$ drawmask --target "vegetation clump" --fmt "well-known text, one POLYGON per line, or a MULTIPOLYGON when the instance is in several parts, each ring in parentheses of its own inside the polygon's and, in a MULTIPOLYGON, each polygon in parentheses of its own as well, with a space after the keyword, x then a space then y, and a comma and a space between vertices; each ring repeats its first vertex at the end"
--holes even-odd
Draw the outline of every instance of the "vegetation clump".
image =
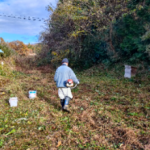
POLYGON ((4 53, 1 54, 0 52, 0 57, 8 57, 15 53, 15 51, 7 44, 9 43, 7 43, 2 39, 4 38, 0 38, 0 48, 4 53))

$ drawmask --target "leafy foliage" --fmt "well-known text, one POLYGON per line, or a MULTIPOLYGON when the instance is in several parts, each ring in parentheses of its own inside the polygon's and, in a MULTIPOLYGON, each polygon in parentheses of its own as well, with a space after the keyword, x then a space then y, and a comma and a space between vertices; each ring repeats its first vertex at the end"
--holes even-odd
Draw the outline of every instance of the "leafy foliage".
POLYGON ((4 54, 0 54, 0 57, 8 57, 15 53, 3 39, 4 38, 0 38, 0 49, 3 49, 1 50, 5 53, 4 54))
MULTIPOLYGON (((101 0, 64 0, 59 2, 57 8, 54 10, 49 6, 48 10, 52 12, 51 18, 49 21, 49 26, 46 32, 41 34, 41 39, 47 47, 42 53, 46 52, 51 54, 55 51, 61 57, 67 48, 70 53, 66 53, 66 57, 70 57, 71 65, 80 68, 89 68, 95 64, 102 63, 109 65, 118 62, 122 62, 132 64, 144 63, 145 65, 149 65, 149 34, 150 12, 149 5, 149 1, 138 0, 118 1, 105 1, 105 3, 101 0), (51 49, 51 52, 48 50, 51 49)), ((51 55, 48 60, 52 60, 53 58, 51 55)), ((55 61, 51 61, 52 63, 55 61)))
POLYGON ((32 53, 33 50, 31 49, 35 49, 34 46, 33 46, 29 44, 30 45, 25 45, 23 42, 19 41, 15 41, 7 43, 5 42, 3 38, 0 38, 0 50, 1 48, 4 52, 4 54, 1 54, 1 57, 7 57, 12 55, 12 54, 27 55, 30 53, 32 53))
POLYGON ((43 46, 42 43, 32 44, 30 44, 30 43, 26 45, 28 48, 31 54, 32 52, 35 53, 40 53, 43 46))
POLYGON ((26 55, 30 52, 33 51, 29 49, 23 42, 19 41, 12 41, 14 42, 10 42, 9 45, 11 48, 15 50, 18 54, 22 55, 26 55))

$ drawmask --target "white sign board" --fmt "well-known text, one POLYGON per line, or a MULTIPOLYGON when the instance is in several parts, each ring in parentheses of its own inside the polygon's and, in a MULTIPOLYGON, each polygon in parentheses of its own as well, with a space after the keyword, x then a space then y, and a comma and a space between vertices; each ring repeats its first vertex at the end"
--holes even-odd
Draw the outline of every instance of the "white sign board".
POLYGON ((127 78, 131 78, 131 66, 125 65, 125 72, 124 77, 127 78))

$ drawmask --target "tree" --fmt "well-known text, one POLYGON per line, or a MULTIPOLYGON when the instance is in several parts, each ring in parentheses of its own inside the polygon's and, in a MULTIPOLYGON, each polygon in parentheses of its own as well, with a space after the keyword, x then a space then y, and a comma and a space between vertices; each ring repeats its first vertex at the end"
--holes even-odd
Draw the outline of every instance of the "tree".
POLYGON ((12 41, 14 42, 10 42, 9 45, 11 48, 15 50, 18 54, 23 55, 27 55, 30 51, 28 47, 22 42, 20 41, 12 41))
MULTIPOLYGON (((56 9, 54 10, 49 6, 48 10, 52 14, 49 20, 48 25, 46 31, 41 34, 41 39, 46 46, 44 46, 48 49, 42 51, 42 53, 52 54, 50 55, 42 55, 45 57, 50 56, 51 59, 54 59, 53 54, 62 55, 62 53, 68 50, 66 56, 69 56, 74 63, 79 65, 76 66, 86 66, 90 67, 94 64, 101 63, 112 63, 121 61, 123 57, 126 61, 130 56, 130 62, 138 62, 145 59, 147 62, 147 57, 145 53, 144 54, 145 48, 144 42, 141 41, 141 37, 145 32, 143 25, 149 21, 149 0, 144 1, 144 0, 105 0, 60 0, 56 9)), ((50 62, 54 62, 53 60, 50 62)), ((149 47, 146 48, 149 49, 149 47)))

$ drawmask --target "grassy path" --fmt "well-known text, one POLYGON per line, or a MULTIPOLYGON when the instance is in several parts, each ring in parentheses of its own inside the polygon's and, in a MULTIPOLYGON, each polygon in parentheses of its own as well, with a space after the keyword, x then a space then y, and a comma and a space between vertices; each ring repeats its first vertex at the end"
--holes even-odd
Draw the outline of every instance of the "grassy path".
POLYGON ((73 90, 74 99, 71 101, 70 106, 71 113, 70 114, 62 112, 57 94, 57 89, 53 80, 54 72, 50 70, 48 71, 41 69, 35 70, 28 70, 28 72, 22 73, 24 72, 15 71, 7 77, 8 76, 1 76, 0 90, 1 88, 0 98, 0 149, 9 150, 53 150, 60 149, 64 150, 79 149, 90 149, 113 150, 118 149, 131 150, 150 149, 150 93, 149 82, 145 82, 141 84, 123 79, 118 80, 110 77, 106 77, 102 75, 93 77, 82 74, 78 74, 79 79, 81 80, 81 84, 77 88, 73 90), (9 96, 17 96, 19 100, 18 107, 14 108, 10 108, 8 102, 9 96), (38 97, 33 100, 29 100, 27 94, 30 89, 35 89, 38 93, 38 97))

